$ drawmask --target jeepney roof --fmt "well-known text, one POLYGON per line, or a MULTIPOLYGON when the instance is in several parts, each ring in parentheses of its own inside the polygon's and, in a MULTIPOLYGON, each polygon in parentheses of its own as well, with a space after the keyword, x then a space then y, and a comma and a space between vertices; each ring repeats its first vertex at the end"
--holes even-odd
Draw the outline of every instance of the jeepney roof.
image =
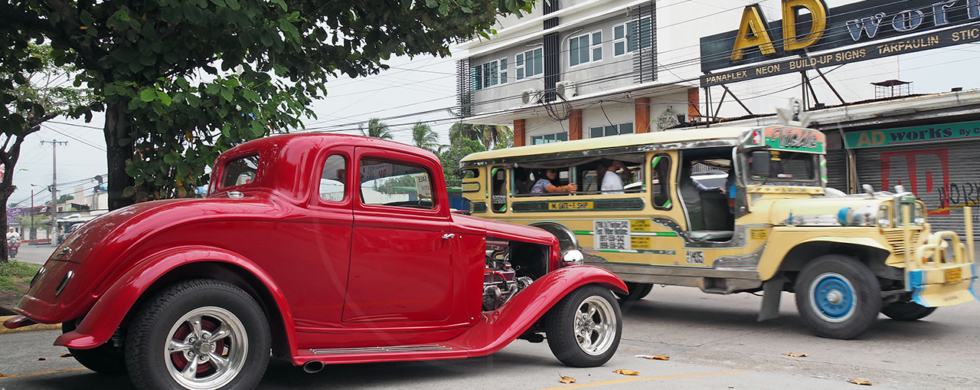
POLYGON ((674 130, 596 138, 519 147, 470 154, 461 160, 462 167, 489 164, 539 160, 549 158, 580 157, 618 153, 723 146, 735 146, 746 132, 758 127, 714 127, 688 130, 674 130))

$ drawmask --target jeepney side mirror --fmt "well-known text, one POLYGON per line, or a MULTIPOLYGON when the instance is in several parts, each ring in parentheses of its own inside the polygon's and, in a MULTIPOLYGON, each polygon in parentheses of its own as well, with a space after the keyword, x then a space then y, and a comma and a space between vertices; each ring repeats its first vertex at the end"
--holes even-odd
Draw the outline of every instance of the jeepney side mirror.
POLYGON ((753 151, 751 154, 751 163, 750 167, 751 175, 755 177, 768 177, 770 174, 770 153, 767 151, 753 151))

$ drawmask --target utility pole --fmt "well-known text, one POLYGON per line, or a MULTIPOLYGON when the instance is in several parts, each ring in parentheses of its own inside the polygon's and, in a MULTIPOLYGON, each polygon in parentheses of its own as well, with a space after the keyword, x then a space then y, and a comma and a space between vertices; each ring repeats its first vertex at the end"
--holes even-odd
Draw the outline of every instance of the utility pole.
POLYGON ((53 160, 53 175, 51 189, 52 202, 51 211, 51 236, 49 237, 52 245, 59 245, 56 241, 57 235, 57 210, 58 196, 56 182, 57 184, 56 173, 56 147, 59 143, 67 146, 67 141, 58 141, 54 140, 50 141, 43 141, 42 139, 41 143, 51 143, 53 148, 52 150, 53 160))

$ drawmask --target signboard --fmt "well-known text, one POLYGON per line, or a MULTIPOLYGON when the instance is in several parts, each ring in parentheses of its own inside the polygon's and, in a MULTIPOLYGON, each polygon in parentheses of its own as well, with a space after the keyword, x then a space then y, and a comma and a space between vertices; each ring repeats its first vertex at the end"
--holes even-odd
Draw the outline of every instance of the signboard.
POLYGON ((756 67, 746 67, 736 72, 727 72, 702 79, 703 86, 712 85, 804 70, 808 68, 821 67, 894 55, 975 41, 977 37, 965 30, 954 28, 939 35, 925 34, 980 21, 980 0, 865 0, 829 9, 822 0, 782 0, 782 21, 767 22, 761 7, 754 5, 745 8, 740 20, 732 20, 736 30, 701 38, 701 71, 707 73, 720 69, 771 61, 798 55, 804 57, 756 67), (828 51, 854 45, 862 45, 859 49, 841 50, 830 54, 811 56, 807 53, 828 51), (953 31, 967 32, 963 36, 953 31), (886 44, 880 44, 887 40, 895 40, 886 44))
POLYGON ((6 210, 6 214, 8 219, 12 219, 21 216, 24 212, 24 208, 11 208, 6 210))
POLYGON ((769 127, 764 130, 764 144, 772 149, 797 152, 816 153, 824 153, 826 143, 825 136, 822 132, 816 130, 782 127, 769 127))
POLYGON ((594 220, 594 248, 597 250, 631 250, 630 225, 630 220, 594 220))
POLYGON ((874 44, 832 52, 768 63, 755 66, 735 69, 701 76, 701 86, 705 87, 766 77, 828 67, 932 49, 940 48, 980 41, 980 24, 972 24, 963 27, 940 31, 931 34, 919 35, 906 39, 874 44))
POLYGON ((845 133, 845 143, 849 149, 876 147, 895 146, 914 144, 957 141, 969 139, 980 139, 980 122, 965 122, 961 123, 947 124, 937 126, 922 126, 892 129, 849 132, 845 133))
POLYGON ((431 187, 428 174, 426 173, 419 174, 413 175, 415 179, 416 183, 417 194, 420 199, 432 199, 431 187))
POLYGON ((365 182, 387 177, 393 175, 394 168, 392 164, 388 163, 383 163, 381 164, 362 165, 360 170, 361 178, 361 182, 365 182))

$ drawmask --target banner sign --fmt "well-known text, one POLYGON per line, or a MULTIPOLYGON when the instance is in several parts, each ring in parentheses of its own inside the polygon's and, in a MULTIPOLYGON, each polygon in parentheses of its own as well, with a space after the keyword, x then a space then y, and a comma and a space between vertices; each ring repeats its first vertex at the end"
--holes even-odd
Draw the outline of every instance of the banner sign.
POLYGON ((701 86, 706 87, 784 74, 794 73, 844 64, 945 47, 980 41, 980 23, 960 27, 933 33, 913 36, 905 39, 874 44, 811 56, 786 60, 731 70, 713 74, 701 75, 701 86))
POLYGON ((818 130, 778 127, 770 127, 765 129, 764 134, 764 140, 766 145, 773 149, 797 152, 816 153, 824 153, 826 143, 824 134, 818 130))
POLYGON ((945 124, 937 126, 922 126, 892 129, 845 132, 845 141, 848 149, 876 147, 895 146, 914 144, 958 141, 972 139, 980 139, 980 122, 962 122, 964 123, 945 124))
MULTIPOLYGON (((853 45, 889 40, 980 21, 980 0, 865 0, 829 9, 822 0, 782 0, 782 20, 774 22, 767 21, 761 7, 757 4, 745 7, 740 21, 732 21, 732 26, 738 26, 737 30, 701 38, 701 69, 704 74, 719 69, 775 60, 783 57, 831 50, 853 45)), ((902 50, 890 50, 877 53, 892 55, 907 52, 902 50)), ((929 44, 930 48, 938 47, 934 42, 929 44)), ((736 80, 750 79, 744 75, 736 80)), ((839 63, 843 59, 834 57, 839 63)))

